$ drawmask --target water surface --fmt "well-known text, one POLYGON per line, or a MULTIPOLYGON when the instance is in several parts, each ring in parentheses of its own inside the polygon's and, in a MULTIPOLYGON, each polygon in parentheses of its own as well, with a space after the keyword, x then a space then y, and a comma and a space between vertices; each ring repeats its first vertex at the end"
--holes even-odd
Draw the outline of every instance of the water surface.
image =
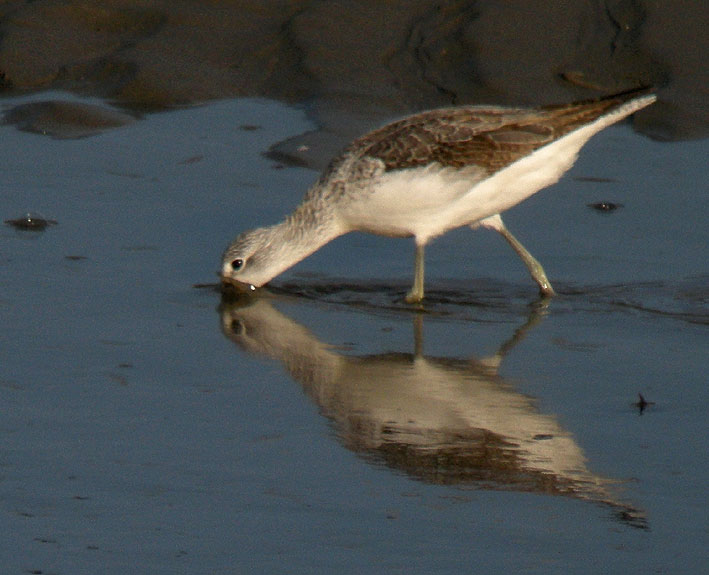
MULTIPOLYGON (((646 139, 622 124, 593 138, 572 171, 558 184, 508 212, 506 222, 544 264, 560 296, 541 304, 523 266, 499 237, 486 231, 450 233, 428 249, 428 299, 421 310, 402 303, 411 278, 412 242, 353 234, 339 239, 279 278, 270 293, 252 302, 222 302, 216 290, 192 286, 215 282, 221 250, 240 229, 276 221, 294 206, 317 173, 284 166, 262 155, 272 144, 312 128, 303 111, 264 100, 233 100, 155 115, 90 138, 61 140, 2 126, 2 221, 33 211, 58 222, 40 232, 0 227, 1 398, 0 513, 4 530, 0 552, 7 573, 363 573, 499 573, 698 572, 707 561, 706 485, 707 472, 706 389, 709 270, 706 266, 705 140, 665 144, 646 139), (618 211, 600 214, 586 205, 600 200, 622 203, 618 211), (651 403, 642 414, 636 405, 639 392, 651 403)), ((28 99, 2 101, 9 108, 28 99)))

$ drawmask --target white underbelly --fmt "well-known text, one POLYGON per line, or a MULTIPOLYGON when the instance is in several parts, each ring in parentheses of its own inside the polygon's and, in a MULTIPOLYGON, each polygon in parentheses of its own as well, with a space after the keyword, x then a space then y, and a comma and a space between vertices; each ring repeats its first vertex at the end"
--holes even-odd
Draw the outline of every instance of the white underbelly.
POLYGON ((389 172, 377 178, 370 189, 351 189, 351 196, 339 207, 338 214, 352 229, 388 236, 425 236, 438 235, 451 227, 445 225, 444 220, 451 217, 442 215, 465 196, 480 178, 480 169, 457 170, 434 165, 423 168, 416 168, 389 172), (441 230, 433 234, 428 230, 441 230))

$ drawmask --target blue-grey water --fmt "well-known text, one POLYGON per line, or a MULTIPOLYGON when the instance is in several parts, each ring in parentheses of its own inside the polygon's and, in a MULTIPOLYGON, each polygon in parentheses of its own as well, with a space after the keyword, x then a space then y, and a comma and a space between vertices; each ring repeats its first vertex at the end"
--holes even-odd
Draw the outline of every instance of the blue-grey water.
MULTIPOLYGON (((33 211, 58 222, 39 232, 0 226, 0 512, 2 573, 699 573, 709 563, 706 483, 709 467, 706 414, 709 338, 706 185, 707 140, 657 143, 621 124, 595 136, 565 179, 507 213, 506 223, 544 264, 560 296, 542 304, 521 263, 498 236, 485 230, 452 232, 427 250, 427 303, 418 311, 401 302, 412 274, 412 242, 354 234, 340 238, 280 277, 270 292, 253 301, 222 302, 213 285, 222 249, 242 229, 275 222, 297 204, 316 172, 281 165, 262 155, 272 144, 312 128, 302 111, 268 101, 234 100, 158 114, 90 138, 60 139, 0 126, 0 216, 4 221, 33 211), (586 205, 601 200, 624 205, 613 213, 599 213, 586 205), (649 403, 641 413, 638 393, 649 403)), ((5 109, 27 100, 2 100, 5 109)))

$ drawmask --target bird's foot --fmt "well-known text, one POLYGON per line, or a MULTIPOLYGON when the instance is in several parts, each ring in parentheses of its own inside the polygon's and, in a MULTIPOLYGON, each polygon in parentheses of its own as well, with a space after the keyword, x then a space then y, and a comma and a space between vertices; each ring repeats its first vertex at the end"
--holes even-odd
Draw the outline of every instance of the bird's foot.
POLYGON ((409 304, 417 304, 422 302, 423 298, 423 293, 414 290, 410 290, 405 297, 405 302, 409 304))

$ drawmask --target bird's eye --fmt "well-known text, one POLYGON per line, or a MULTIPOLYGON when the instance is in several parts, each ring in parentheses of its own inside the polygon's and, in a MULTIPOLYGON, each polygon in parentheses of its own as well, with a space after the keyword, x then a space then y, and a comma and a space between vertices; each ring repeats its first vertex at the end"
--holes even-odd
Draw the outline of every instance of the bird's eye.
POLYGON ((231 263, 231 266, 234 271, 238 271, 239 269, 243 267, 244 261, 243 259, 237 258, 238 259, 234 259, 231 263))

